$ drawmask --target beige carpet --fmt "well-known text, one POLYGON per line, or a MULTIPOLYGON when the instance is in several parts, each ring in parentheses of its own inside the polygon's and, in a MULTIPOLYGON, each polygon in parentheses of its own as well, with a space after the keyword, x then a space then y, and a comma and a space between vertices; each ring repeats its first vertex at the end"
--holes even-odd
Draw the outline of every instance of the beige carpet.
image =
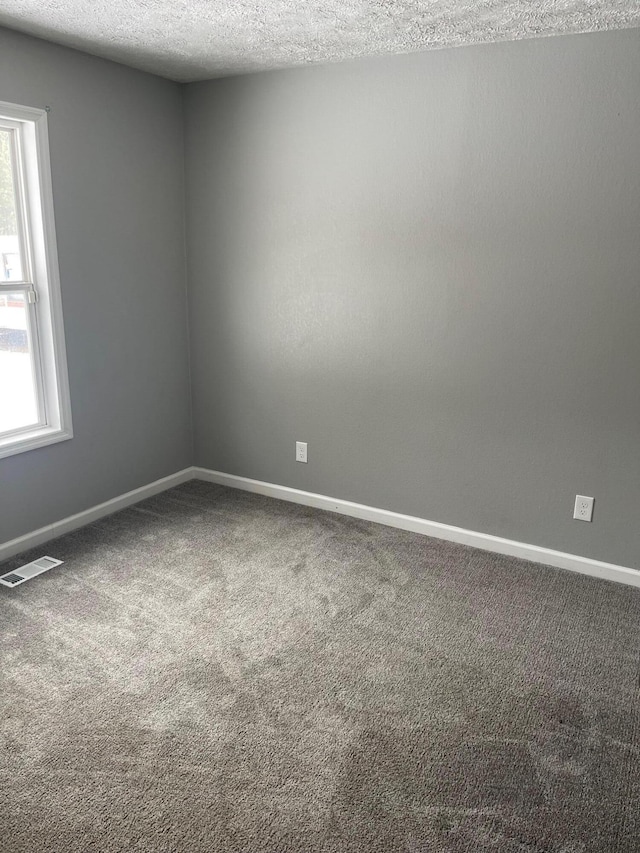
POLYGON ((66 564, 12 590, 0 588, 1 679, 0 848, 4 853, 72 853, 140 851, 147 853, 272 853, 295 851, 331 853, 636 853, 640 848, 640 715, 639 711, 640 591, 379 526, 193 481, 37 550, 65 560, 66 564))

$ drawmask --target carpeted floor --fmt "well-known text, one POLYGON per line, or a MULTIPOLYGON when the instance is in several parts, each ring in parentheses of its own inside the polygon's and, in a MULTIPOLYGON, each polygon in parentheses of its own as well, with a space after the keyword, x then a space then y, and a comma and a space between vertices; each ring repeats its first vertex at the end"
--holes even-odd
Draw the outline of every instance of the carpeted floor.
POLYGON ((36 549, 67 563, 12 590, 0 587, 1 684, 0 849, 5 853, 73 853, 139 851, 147 853, 298 853, 636 853, 640 848, 640 591, 367 523, 195 481, 36 549))

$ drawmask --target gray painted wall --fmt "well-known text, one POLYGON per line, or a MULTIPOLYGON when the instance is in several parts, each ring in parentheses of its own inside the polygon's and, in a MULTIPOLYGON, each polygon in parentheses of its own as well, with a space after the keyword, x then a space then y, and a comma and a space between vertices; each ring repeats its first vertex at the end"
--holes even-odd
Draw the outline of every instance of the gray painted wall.
POLYGON ((196 464, 631 566, 640 567, 640 331, 640 30, 457 49, 194 84, 187 87, 187 213, 196 464), (571 520, 575 493, 597 497, 593 525, 571 520), (294 440, 309 442, 309 465, 294 462, 294 440))
POLYGON ((180 87, 167 81, 5 30, 0 30, 0 100, 35 106, 50 106, 49 126, 53 185, 75 438, 70 441, 0 460, 0 543, 169 474, 192 463, 185 289, 183 159, 180 87))

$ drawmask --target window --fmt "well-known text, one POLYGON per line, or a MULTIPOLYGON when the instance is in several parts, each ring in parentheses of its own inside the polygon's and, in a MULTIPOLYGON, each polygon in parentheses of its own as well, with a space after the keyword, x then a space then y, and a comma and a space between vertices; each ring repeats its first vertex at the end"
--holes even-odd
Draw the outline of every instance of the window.
POLYGON ((46 111, 0 102, 0 457, 28 450, 72 437, 71 419, 52 199, 46 111))

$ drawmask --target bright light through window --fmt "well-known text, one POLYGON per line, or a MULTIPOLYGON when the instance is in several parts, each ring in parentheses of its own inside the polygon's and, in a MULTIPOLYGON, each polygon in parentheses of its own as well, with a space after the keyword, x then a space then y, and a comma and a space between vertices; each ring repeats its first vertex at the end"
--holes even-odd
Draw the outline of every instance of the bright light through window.
POLYGON ((39 420, 37 395, 29 330, 29 314, 24 293, 0 294, 0 398, 3 402, 0 412, 0 433, 37 425, 39 420))
POLYGON ((0 130, 0 258, 1 262, 0 271, 2 281, 23 281, 20 245, 18 230, 18 209, 16 197, 16 154, 14 138, 14 133, 7 130, 0 130))
POLYGON ((46 111, 0 103, 0 456, 10 455, 71 437, 70 407, 67 381, 48 152, 47 118, 46 111))

